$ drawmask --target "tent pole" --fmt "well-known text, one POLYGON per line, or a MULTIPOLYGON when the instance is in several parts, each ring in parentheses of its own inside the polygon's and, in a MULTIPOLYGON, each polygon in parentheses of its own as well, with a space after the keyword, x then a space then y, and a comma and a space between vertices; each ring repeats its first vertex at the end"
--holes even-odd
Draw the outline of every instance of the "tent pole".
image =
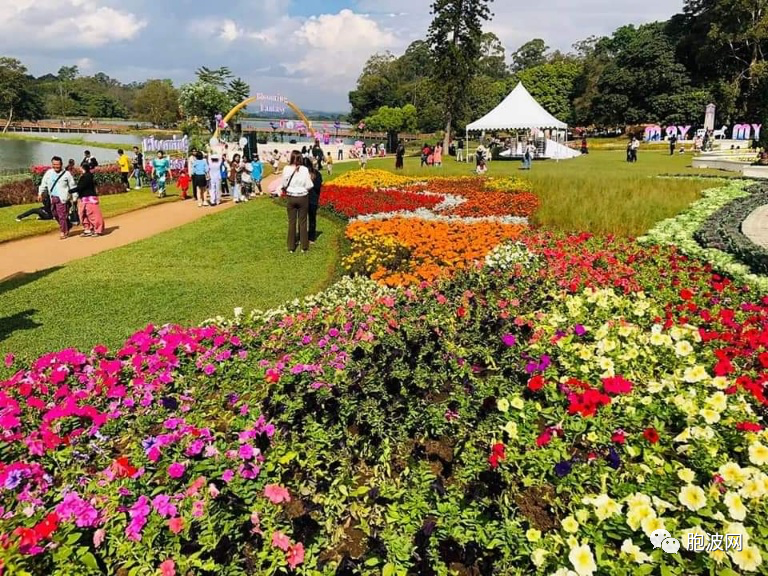
POLYGON ((468 129, 465 125, 465 157, 464 159, 465 163, 468 163, 469 150, 468 129))

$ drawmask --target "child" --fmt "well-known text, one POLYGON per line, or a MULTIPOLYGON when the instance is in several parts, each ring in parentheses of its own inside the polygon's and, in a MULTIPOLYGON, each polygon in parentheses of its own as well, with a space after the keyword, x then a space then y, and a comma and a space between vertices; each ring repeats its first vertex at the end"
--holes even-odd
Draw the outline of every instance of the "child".
POLYGON ((251 166, 251 177, 253 184, 255 194, 255 189, 258 189, 259 196, 263 194, 262 186, 261 183, 263 178, 263 174, 264 168, 259 156, 257 154, 253 159, 251 166))
POLYGON ((359 161, 361 170, 365 170, 366 168, 368 157, 367 151, 365 147, 364 146, 361 150, 359 157, 359 161))
POLYGON ((189 174, 185 168, 181 173, 178 179, 178 185, 181 190, 181 199, 184 200, 188 199, 187 192, 188 192, 191 180, 189 174))
POLYGON ((333 161, 331 152, 327 152, 326 164, 327 174, 330 175, 332 174, 333 165, 333 161))

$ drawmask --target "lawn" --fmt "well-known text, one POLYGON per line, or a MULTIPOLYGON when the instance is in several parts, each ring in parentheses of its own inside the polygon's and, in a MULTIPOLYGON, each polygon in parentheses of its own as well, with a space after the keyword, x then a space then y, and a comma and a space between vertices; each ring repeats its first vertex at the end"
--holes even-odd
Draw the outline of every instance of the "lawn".
MULTIPOLYGON (((530 172, 520 170, 520 163, 515 161, 496 161, 489 163, 488 176, 517 176, 530 181, 534 192, 541 198, 541 207, 532 220, 537 224, 560 230, 629 235, 641 235, 657 222, 680 212, 698 198, 701 191, 717 184, 710 180, 656 178, 662 174, 717 175, 727 177, 728 173, 690 168, 691 155, 669 157, 664 151, 641 151, 637 164, 626 164, 624 151, 600 151, 572 160, 557 162, 549 160, 535 162, 530 172)), ((441 168, 420 168, 420 159, 410 157, 405 160, 404 175, 433 175, 438 173, 450 176, 473 174, 473 164, 459 163, 447 156, 441 168)), ((369 161, 367 167, 394 170, 394 157, 369 161)), ((333 179, 350 170, 359 170, 357 163, 346 162, 334 165, 333 179)))
MULTIPOLYGON (((32 208, 37 208, 40 204, 19 205, 0 207, 0 242, 5 242, 22 238, 46 233, 57 229, 56 221, 38 221, 34 215, 20 222, 15 220, 18 215, 32 208)), ((162 203, 173 202, 179 200, 178 190, 175 185, 168 188, 169 194, 163 199, 158 198, 147 188, 136 190, 123 194, 104 196, 100 198, 101 208, 106 219, 128 212, 162 203)))
POLYGON ((316 292, 328 284, 335 274, 343 223, 325 218, 320 219, 318 227, 323 233, 307 254, 288 254, 285 245, 286 209, 271 200, 260 199, 238 207, 208 216, 187 225, 121 248, 105 252, 64 266, 0 284, 0 351, 29 357, 71 346, 88 349, 99 342, 113 347, 148 322, 193 325, 216 315, 231 316, 235 307, 241 306, 246 310, 272 308, 288 300, 316 292))

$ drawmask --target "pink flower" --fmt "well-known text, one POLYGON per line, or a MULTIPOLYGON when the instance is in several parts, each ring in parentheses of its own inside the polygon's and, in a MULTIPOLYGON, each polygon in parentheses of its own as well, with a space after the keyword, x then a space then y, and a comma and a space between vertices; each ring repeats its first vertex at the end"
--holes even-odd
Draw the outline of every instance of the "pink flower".
POLYGON ((250 520, 253 526, 252 531, 254 533, 262 534, 260 526, 260 518, 258 512, 254 511, 251 515, 250 520))
POLYGON ((14 354, 10 353, 5 356, 4 362, 6 367, 9 368, 13 365, 15 359, 14 354))
POLYGON ((286 560, 288 564, 291 569, 295 569, 299 565, 303 563, 305 553, 303 545, 301 542, 299 542, 288 549, 286 556, 286 560))
POLYGON ((175 462, 169 466, 168 471, 168 475, 172 478, 176 479, 180 478, 184 475, 185 471, 185 467, 182 463, 175 462))
POLYGON ((93 541, 94 547, 98 548, 102 543, 105 537, 106 533, 105 529, 101 528, 94 532, 93 541))
POLYGON ((254 456, 254 451, 252 446, 248 444, 242 444, 239 449, 239 457, 245 460, 251 460, 254 456))
POLYGON ((221 477, 223 481, 229 483, 234 477, 234 471, 230 469, 228 469, 223 472, 221 477))
POLYGON ((220 492, 214 483, 210 483, 208 487, 210 497, 213 499, 217 498, 219 496, 220 492))
POLYGON ((175 563, 172 559, 168 559, 162 563, 159 567, 161 576, 176 576, 175 563))
POLYGON ((205 502, 200 500, 193 503, 192 512, 193 516, 198 518, 203 516, 204 512, 204 508, 205 502))
POLYGON ((280 532, 275 531, 272 536, 272 546, 284 551, 288 551, 291 546, 290 540, 287 536, 280 532))
POLYGON ((216 366, 212 364, 207 364, 203 369, 204 373, 209 376, 213 374, 216 370, 216 366))
POLYGON ((171 518, 168 522, 169 529, 175 534, 179 534, 184 528, 184 522, 183 518, 179 517, 174 517, 176 518, 171 518))
POLYGON ((290 502, 291 499, 288 490, 281 486, 276 484, 270 484, 265 487, 264 492, 265 496, 269 499, 271 503, 275 504, 279 504, 283 502, 290 502))

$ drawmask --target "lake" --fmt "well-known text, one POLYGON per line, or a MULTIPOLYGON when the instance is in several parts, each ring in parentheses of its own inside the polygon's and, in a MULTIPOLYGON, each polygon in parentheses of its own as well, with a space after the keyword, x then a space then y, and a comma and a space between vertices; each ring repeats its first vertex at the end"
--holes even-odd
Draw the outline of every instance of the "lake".
MULTIPOLYGON (((86 147, 82 145, 62 144, 53 142, 30 141, 6 139, 0 139, 0 171, 24 169, 33 165, 48 164, 52 156, 57 155, 62 157, 65 165, 70 158, 75 159, 78 166, 86 147)), ((88 148, 100 163, 107 163, 114 162, 116 158, 116 150, 106 149, 88 145, 88 148)))

